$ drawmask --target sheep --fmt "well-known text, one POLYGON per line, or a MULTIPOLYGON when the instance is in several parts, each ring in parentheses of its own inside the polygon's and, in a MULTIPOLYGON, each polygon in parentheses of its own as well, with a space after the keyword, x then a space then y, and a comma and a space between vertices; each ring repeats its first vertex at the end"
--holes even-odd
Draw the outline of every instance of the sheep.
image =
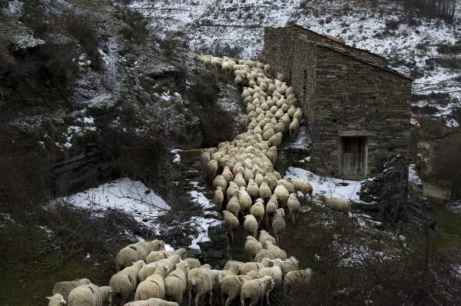
POLYGON ((294 184, 289 181, 290 180, 285 179, 281 179, 277 181, 277 184, 281 184, 282 185, 286 188, 289 193, 291 193, 295 192, 295 188, 294 184))
POLYGON ((259 236, 259 242, 263 244, 268 242, 268 241, 274 244, 276 243, 276 239, 272 236, 266 231, 265 230, 261 230, 259 236))
POLYGON ((233 197, 233 196, 238 194, 239 188, 239 187, 235 182, 231 181, 230 183, 229 181, 229 185, 226 191, 226 195, 227 199, 229 199, 233 197))
POLYGON ((239 191, 239 200, 240 206, 242 211, 248 211, 250 208, 252 204, 252 199, 251 197, 246 190, 245 187, 241 187, 239 191))
POLYGON ((164 299, 154 298, 150 298, 150 299, 139 301, 134 301, 123 305, 126 306, 179 306, 179 304, 175 302, 171 302, 163 300, 164 299))
POLYGON ((228 182, 232 180, 233 178, 234 177, 232 172, 228 166, 225 166, 222 173, 223 176, 228 182))
POLYGON ((189 270, 190 269, 197 268, 201 266, 201 261, 195 258, 189 257, 183 260, 186 264, 189 270))
POLYGON ((289 197, 289 192, 285 186, 281 184, 280 184, 276 186, 274 190, 274 194, 276 195, 278 200, 280 200, 280 203, 285 204, 289 197))
POLYGON ((266 276, 259 279, 249 280, 245 280, 242 285, 240 296, 241 306, 244 306, 246 299, 250 299, 250 303, 249 306, 257 305, 258 302, 265 297, 267 305, 270 305, 270 301, 269 297, 271 292, 275 286, 274 281, 270 276, 266 276))
POLYGON ((234 214, 234 216, 238 217, 241 209, 240 202, 237 196, 233 196, 229 201, 226 206, 226 210, 234 214))
POLYGON ((250 235, 246 237, 246 239, 244 247, 245 252, 252 258, 263 248, 262 243, 260 242, 254 237, 250 235))
POLYGON ((254 178, 254 174, 253 170, 252 170, 249 168, 245 168, 243 172, 244 179, 247 181, 249 181, 253 179, 254 178))
MULTIPOLYGON (((294 134, 297 129, 298 131, 298 129, 300 125, 298 118, 295 117, 291 122, 289 125, 289 134, 292 135, 294 134)), ((293 115, 296 116, 296 113, 293 115)))
POLYGON ((291 179, 291 181, 293 184, 296 190, 301 192, 305 194, 309 194, 311 198, 313 193, 313 188, 311 184, 307 182, 305 182, 299 179, 291 179))
POLYGON ((245 187, 247 184, 244 178, 242 173, 240 172, 238 173, 237 173, 234 179, 234 182, 240 187, 245 187))
POLYGON ((63 295, 59 293, 52 294, 54 295, 52 296, 47 297, 48 301, 49 300, 48 306, 62 306, 66 305, 66 301, 63 296, 63 295))
POLYGON ((245 230, 255 237, 257 237, 258 227, 258 223, 256 219, 253 215, 249 214, 250 215, 246 215, 244 219, 244 226, 245 230))
POLYGON ((284 231, 286 227, 286 223, 284 218, 285 214, 283 208, 279 208, 276 212, 272 221, 272 227, 274 234, 276 238, 277 243, 279 242, 280 238, 280 234, 284 231))
POLYGON ((313 274, 311 268, 306 268, 308 269, 301 270, 297 270, 288 272, 285 276, 284 283, 284 288, 283 290, 285 295, 289 294, 291 290, 293 287, 298 286, 305 286, 309 285, 310 282, 313 274))
POLYGON ((298 199, 294 193, 291 193, 287 201, 287 205, 289 213, 289 215, 291 218, 293 224, 297 223, 296 222, 296 216, 299 211, 300 211, 301 205, 298 199))
MULTIPOLYGON (((59 294, 63 297, 65 301, 67 301, 69 293, 75 288, 81 285, 86 285, 91 283, 90 279, 85 278, 81 278, 83 279, 78 279, 70 281, 63 281, 55 283, 52 292, 53 295, 59 294)), ((57 300, 59 299, 54 299, 57 300)))
POLYGON ((93 284, 86 285, 82 285, 73 289, 69 294, 68 301, 68 306, 102 306, 111 304, 111 287, 105 286, 99 287, 93 284))
POLYGON ((164 279, 169 269, 166 266, 158 265, 154 273, 148 277, 143 281, 139 283, 138 287, 136 289, 135 296, 135 300, 145 300, 151 298, 165 298, 165 281, 164 279))
POLYGON ((213 201, 217 206, 219 210, 221 210, 224 200, 224 193, 222 187, 218 186, 218 189, 217 187, 214 193, 213 200, 213 201))
POLYGON ((320 201, 326 206, 336 210, 344 211, 349 212, 351 209, 351 204, 350 200, 340 198, 332 197, 326 197, 323 195, 320 196, 320 201))
POLYGON ((217 160, 213 159, 209 161, 207 165, 207 175, 210 182, 214 179, 218 171, 219 165, 217 160))
POLYGON ((240 266, 244 263, 243 262, 234 260, 230 260, 228 261, 227 261, 223 269, 224 270, 230 271, 234 273, 234 274, 238 274, 240 270, 240 266))
POLYGON ((206 151, 202 152, 200 157, 202 168, 204 169, 206 168, 208 164, 211 159, 211 151, 210 153, 207 149, 206 151))
POLYGON ((251 271, 258 271, 265 267, 261 264, 263 263, 255 262, 246 262, 242 264, 241 264, 239 268, 239 274, 245 275, 251 271))
POLYGON ((240 224, 238 218, 233 214, 229 211, 225 210, 223 212, 224 218, 224 222, 226 230, 230 238, 230 241, 233 241, 233 232, 240 224))
POLYGON ((270 187, 269 186, 267 182, 263 181, 260 186, 259 191, 260 197, 264 199, 268 199, 272 196, 272 192, 270 187))
POLYGON ((146 263, 150 263, 158 261, 162 259, 164 259, 168 257, 168 253, 165 251, 153 251, 149 253, 149 255, 145 258, 146 263))
POLYGON ((221 290, 221 296, 223 299, 226 295, 227 297, 225 301, 224 306, 230 306, 233 300, 239 296, 241 290, 242 282, 241 278, 239 276, 235 275, 226 275, 219 281, 221 290))
POLYGON ((114 274, 110 279, 109 284, 112 290, 112 298, 115 303, 124 303, 128 301, 134 292, 137 286, 138 274, 145 265, 144 261, 141 260, 136 262, 132 265, 114 274))
POLYGON ((176 269, 168 275, 165 279, 165 286, 166 296, 168 296, 181 305, 183 298, 184 294, 187 288, 187 277, 188 267, 186 262, 181 262, 176 265, 176 269))
POLYGON ((265 210, 264 201, 261 199, 257 199, 259 200, 256 200, 255 204, 251 206, 250 211, 250 212, 257 220, 259 224, 263 219, 265 215, 265 210))
POLYGON ((287 255, 286 251, 285 251, 270 241, 265 241, 263 244, 263 248, 266 249, 273 254, 274 254, 274 257, 279 258, 283 260, 287 259, 287 255))
POLYGON ((281 267, 277 266, 269 267, 264 267, 261 263, 262 268, 261 268, 257 271, 259 277, 269 276, 273 279, 276 286, 282 285, 283 281, 283 273, 281 267))
POLYGON ((121 249, 116 256, 116 267, 118 271, 130 265, 139 260, 144 260, 145 258, 150 252, 159 250, 164 249, 164 242, 160 240, 154 240, 152 241, 140 241, 136 243, 131 244, 121 249))
POLYGON ((188 281, 189 295, 189 305, 191 305, 191 294, 194 289, 196 294, 195 299, 195 306, 198 306, 201 297, 206 294, 209 294, 209 302, 210 306, 212 305, 213 291, 213 280, 211 276, 209 271, 210 269, 208 265, 206 265, 199 268, 189 270, 187 277, 188 281))
POLYGON ((218 186, 222 188, 222 189, 226 189, 228 184, 228 183, 224 176, 222 175, 218 175, 213 179, 212 186, 216 188, 218 187, 218 186))
POLYGON ((299 261, 293 256, 292 256, 285 260, 279 259, 271 259, 273 260, 267 259, 268 260, 261 262, 266 266, 279 266, 282 270, 283 274, 285 275, 289 272, 297 270, 299 270, 299 261), (270 262, 270 265, 267 265, 268 262, 270 262))
POLYGON ((247 191, 251 197, 256 198, 259 196, 259 188, 255 181, 252 179, 250 179, 248 184, 247 187, 247 191))

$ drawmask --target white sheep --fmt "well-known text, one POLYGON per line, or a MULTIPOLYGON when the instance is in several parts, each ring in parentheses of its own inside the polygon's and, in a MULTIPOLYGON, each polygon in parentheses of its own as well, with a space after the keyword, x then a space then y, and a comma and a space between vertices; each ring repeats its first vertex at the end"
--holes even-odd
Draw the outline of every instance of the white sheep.
POLYGON ((255 237, 257 237, 258 227, 258 223, 256 219, 253 215, 249 214, 250 215, 246 215, 244 219, 244 223, 243 225, 245 230, 249 233, 255 237))
POLYGON ((273 257, 282 259, 283 260, 287 259, 287 255, 286 251, 282 249, 278 246, 270 241, 265 241, 263 244, 263 248, 266 249, 274 255, 273 257))
POLYGON ((313 191, 313 187, 310 183, 302 181, 303 180, 297 179, 290 179, 293 184, 294 185, 296 190, 301 192, 305 194, 309 194, 311 198, 312 197, 313 191))
POLYGON ((239 200, 241 211, 245 211, 245 212, 249 211, 249 210, 252 205, 252 199, 251 197, 246 190, 245 187, 241 187, 239 191, 239 200))
POLYGON ((260 242, 254 237, 250 235, 246 237, 246 239, 244 247, 245 252, 252 258, 263 248, 262 243, 260 242))
POLYGON ((49 300, 48 306, 62 306, 66 305, 66 301, 63 296, 63 295, 59 293, 52 294, 54 295, 52 296, 47 297, 48 301, 49 300))
POLYGON ((146 300, 150 298, 161 298, 161 299, 165 298, 165 277, 169 269, 165 266, 158 265, 154 273, 148 277, 143 281, 139 283, 138 287, 136 289, 135 296, 135 300, 146 300))
POLYGON ((285 275, 289 272, 297 270, 299 270, 299 261, 293 256, 292 256, 285 260, 283 260, 278 258, 274 259, 266 259, 262 261, 263 265, 268 266, 279 266, 282 270, 283 274, 285 275))
POLYGON ((130 265, 139 260, 144 260, 145 258, 150 252, 159 250, 164 249, 164 242, 160 240, 155 240, 151 241, 139 241, 136 243, 131 244, 121 249, 116 256, 116 267, 118 271, 130 265))
POLYGON ((222 188, 223 190, 227 188, 228 182, 223 175, 218 175, 213 179, 212 186, 216 188, 218 187, 218 186, 222 188))
POLYGON ((350 200, 346 199, 339 198, 333 197, 327 197, 323 195, 320 196, 320 201, 326 206, 336 210, 344 211, 349 212, 351 209, 351 204, 350 200))
POLYGON ((285 230, 286 226, 286 222, 284 217, 285 215, 283 208, 279 208, 276 212, 272 221, 272 227, 274 234, 276 238, 277 244, 280 240, 280 234, 285 230))
POLYGON ((267 305, 270 305, 270 294, 274 287, 275 286, 274 281, 270 276, 266 276, 259 279, 249 280, 245 280, 242 285, 240 296, 241 306, 246 306, 245 301, 250 298, 250 306, 258 305, 256 304, 265 298, 267 305))
POLYGON ((73 289, 70 293, 68 299, 68 306, 103 306, 111 304, 111 287, 105 286, 99 287, 93 284, 83 285, 73 289))
POLYGON ((186 258, 183 260, 187 265, 188 269, 190 269, 197 268, 201 266, 201 261, 195 258, 189 257, 190 258, 186 258))
POLYGON ((264 199, 268 199, 272 196, 272 192, 270 187, 267 182, 263 181, 260 186, 259 191, 260 197, 264 199))
POLYGON ((301 208, 301 204, 298 199, 295 193, 291 193, 287 201, 287 208, 288 206, 289 215, 291 218, 293 224, 297 223, 296 222, 296 216, 299 212, 301 208))
POLYGON ((207 175, 210 182, 214 179, 217 174, 219 167, 218 161, 214 159, 213 159, 209 161, 207 165, 207 175))
POLYGON ((261 264, 263 267, 261 268, 257 271, 258 277, 262 277, 267 276, 271 277, 274 281, 275 285, 278 286, 282 285, 283 281, 283 273, 281 267, 277 266, 267 267, 265 267, 261 264))
POLYGON ((259 236, 259 242, 263 244, 268 242, 266 241, 268 241, 274 244, 276 243, 276 239, 272 236, 266 231, 265 230, 261 230, 259 236))
POLYGON ((189 295, 189 305, 191 305, 191 297, 192 291, 195 291, 195 306, 199 306, 200 298, 204 295, 209 294, 209 302, 210 306, 212 305, 213 291, 213 281, 212 277, 210 273, 210 269, 208 265, 206 265, 199 268, 189 270, 187 277, 188 281, 189 295))
POLYGON ((280 184, 276 186, 274 190, 274 193, 279 201, 280 204, 286 204, 287 201, 289 197, 289 192, 285 186, 281 184, 280 184))
POLYGON ((233 231, 237 229, 238 228, 240 224, 238 218, 232 213, 230 211, 224 210, 223 212, 224 220, 224 224, 227 232, 230 238, 230 241, 233 241, 233 231))
POLYGON ((226 210, 234 214, 234 216, 238 217, 241 209, 240 202, 238 198, 238 196, 234 196, 232 197, 231 197, 226 206, 226 210))
POLYGON ((215 203, 219 210, 221 210, 223 205, 224 199, 224 193, 222 188, 220 187, 219 187, 217 188, 216 189, 214 193, 213 200, 214 204, 215 203))
POLYGON ((150 299, 139 301, 133 301, 123 305, 126 306, 179 306, 179 304, 175 302, 166 301, 162 299, 156 298, 150 298, 150 299))
POLYGON ((245 262, 239 266, 239 274, 240 274, 244 275, 249 273, 251 271, 258 271, 263 268, 264 268, 264 265, 262 263, 258 262, 245 262))
POLYGON ((295 191, 295 187, 293 183, 286 179, 281 179, 277 181, 277 184, 281 184, 282 185, 286 188, 289 193, 294 193, 295 191))
POLYGON ((163 251, 153 251, 149 253, 149 255, 145 258, 146 263, 150 263, 158 261, 162 259, 164 259, 168 257, 168 255, 167 251, 161 250, 163 251))
POLYGON ((259 188, 257 184, 253 179, 249 179, 249 182, 247 186, 247 191, 251 197, 256 198, 259 196, 259 188))
POLYGON ((181 262, 176 265, 176 269, 168 275, 165 279, 165 284, 166 296, 171 297, 175 301, 181 304, 183 299, 184 294, 187 288, 187 277, 188 267, 186 262, 181 262))
POLYGON ((252 205, 250 209, 250 213, 257 219, 258 223, 261 223, 265 215, 265 210, 264 201, 261 199, 257 199, 255 203, 255 204, 252 205))
MULTIPOLYGON (((90 279, 85 278, 81 278, 83 279, 78 279, 70 281, 63 281, 55 283, 55 284, 52 291, 52 295, 61 294, 65 301, 67 301, 69 293, 75 288, 82 285, 86 285, 91 283, 90 279)), ((58 300, 60 299, 55 299, 58 300)))
POLYGON ((285 295, 290 294, 291 289, 292 289, 297 286, 305 286, 309 285, 310 282, 313 274, 311 269, 309 268, 308 268, 304 270, 297 270, 288 272, 285 276, 284 283, 284 293, 285 295))
POLYGON ((231 181, 230 183, 229 181, 229 185, 226 191, 226 195, 227 199, 229 199, 236 195, 238 195, 239 187, 235 182, 231 181))
POLYGON ((230 306, 233 300, 235 300, 240 294, 242 283, 242 281, 240 277, 236 275, 227 275, 220 279, 221 296, 222 298, 226 297, 225 301, 224 306, 230 306))
POLYGON ((136 288, 138 281, 138 273, 145 265, 144 261, 140 260, 132 265, 121 270, 113 275, 110 279, 109 284, 112 290, 112 298, 114 303, 126 303, 130 299, 136 288))
POLYGON ((225 166, 222 172, 222 174, 226 180, 227 182, 228 180, 228 182, 232 180, 234 176, 232 172, 228 166, 225 166))

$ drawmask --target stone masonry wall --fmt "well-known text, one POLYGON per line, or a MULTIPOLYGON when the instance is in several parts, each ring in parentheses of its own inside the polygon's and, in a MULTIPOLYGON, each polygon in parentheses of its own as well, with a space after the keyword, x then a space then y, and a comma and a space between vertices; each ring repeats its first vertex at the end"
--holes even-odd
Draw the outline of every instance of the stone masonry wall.
POLYGON ((340 176, 340 137, 343 132, 356 132, 361 135, 366 135, 368 140, 368 175, 374 174, 380 162, 391 153, 401 153, 406 157, 408 153, 410 109, 409 102, 411 91, 411 81, 385 69, 385 59, 366 51, 353 48, 297 26, 290 26, 283 28, 265 28, 264 61, 270 64, 275 71, 283 73, 297 95, 307 120, 313 144, 312 161, 312 168, 323 174, 340 176))
POLYGON ((312 160, 314 167, 329 175, 339 175, 340 141, 341 132, 354 131, 366 134, 368 138, 368 175, 376 173, 377 165, 391 153, 400 153, 404 156, 408 155, 410 113, 409 102, 411 91, 411 82, 379 68, 357 61, 350 57, 330 49, 317 46, 316 59, 316 89, 311 101, 314 115, 309 123, 313 139, 313 153, 312 160))

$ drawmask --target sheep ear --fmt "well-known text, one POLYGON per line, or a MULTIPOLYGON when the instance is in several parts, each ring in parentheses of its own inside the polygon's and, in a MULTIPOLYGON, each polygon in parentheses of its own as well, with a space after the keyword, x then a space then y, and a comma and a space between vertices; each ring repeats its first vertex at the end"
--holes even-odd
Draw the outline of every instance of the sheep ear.
POLYGON ((46 297, 46 299, 51 300, 52 298, 53 297, 50 296, 46 297))

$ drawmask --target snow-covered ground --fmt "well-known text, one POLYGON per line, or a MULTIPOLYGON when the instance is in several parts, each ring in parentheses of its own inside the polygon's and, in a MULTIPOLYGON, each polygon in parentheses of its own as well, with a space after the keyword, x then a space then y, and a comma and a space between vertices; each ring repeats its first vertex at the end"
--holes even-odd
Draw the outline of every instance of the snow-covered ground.
MULTIPOLYGON (((419 73, 413 84, 413 93, 420 95, 427 95, 433 93, 444 93, 449 95, 441 101, 422 98, 419 102, 424 102, 423 108, 429 106, 436 112, 432 116, 441 119, 449 127, 456 127, 460 124, 453 117, 453 112, 461 107, 461 70, 454 67, 443 67, 437 60, 445 56, 439 52, 438 46, 453 44, 461 40, 461 22, 451 24, 420 18, 417 24, 410 26, 404 21, 406 14, 400 6, 394 2, 382 0, 374 3, 373 8, 357 5, 351 6, 351 1, 341 0, 332 1, 314 0, 309 1, 291 0, 259 1, 254 0, 240 1, 201 0, 179 1, 161 0, 153 2, 144 1, 133 1, 131 7, 152 18, 152 24, 164 37, 165 33, 180 31, 185 35, 190 48, 195 51, 219 54, 225 52, 248 58, 257 57, 263 49, 263 35, 265 26, 283 26, 290 22, 296 23, 323 34, 339 37, 352 46, 365 49, 388 58, 392 68, 405 73, 416 69, 419 73)), ((416 108, 422 104, 415 103, 416 108)))
POLYGON ((315 174, 309 171, 299 168, 289 167, 286 173, 286 177, 297 178, 310 183, 313 187, 314 191, 314 195, 323 195, 353 200, 359 200, 358 192, 360 191, 361 181, 344 180, 328 177, 322 177, 315 174))
POLYGON ((54 203, 64 202, 79 208, 90 210, 96 216, 102 216, 106 211, 111 209, 120 211, 131 216, 137 221, 156 231, 158 230, 158 225, 157 218, 162 214, 170 210, 170 206, 153 190, 145 186, 142 182, 132 180, 128 178, 122 178, 117 180, 110 182, 88 190, 55 200, 54 203))

